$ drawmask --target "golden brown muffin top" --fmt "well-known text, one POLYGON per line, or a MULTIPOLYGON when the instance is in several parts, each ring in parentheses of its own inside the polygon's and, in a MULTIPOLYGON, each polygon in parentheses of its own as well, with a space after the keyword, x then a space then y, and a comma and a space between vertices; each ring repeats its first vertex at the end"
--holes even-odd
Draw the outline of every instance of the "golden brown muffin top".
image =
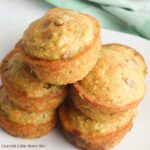
POLYGON ((66 9, 60 8, 53 8, 55 9, 50 9, 44 16, 35 21, 31 23, 27 30, 24 33, 22 41, 25 52, 29 55, 33 57, 38 58, 50 60, 53 60, 66 59, 71 57, 84 49, 84 47, 88 45, 93 42, 94 35, 96 31, 96 25, 94 24, 98 24, 95 20, 88 16, 89 15, 82 14, 73 10, 66 9))
POLYGON ((57 95, 61 93, 64 86, 57 86, 49 84, 44 83, 37 78, 33 71, 29 69, 29 68, 23 61, 20 53, 18 52, 11 52, 10 55, 8 55, 2 64, 2 71, 4 71, 4 75, 5 75, 9 83, 15 90, 27 96, 32 97, 38 98, 46 96, 52 96, 57 95))
POLYGON ((67 117, 69 123, 72 127, 74 129, 82 133, 93 135, 100 134, 104 135, 107 134, 114 132, 124 127, 130 122, 131 122, 134 117, 136 113, 136 109, 132 109, 128 111, 121 116, 116 119, 114 119, 106 121, 96 121, 89 118, 84 115, 71 104, 63 106, 64 112, 65 117, 67 117))
POLYGON ((55 111, 51 111, 51 110, 44 112, 38 113, 32 112, 34 113, 30 113, 26 111, 22 110, 18 108, 10 101, 9 100, 7 96, 6 90, 3 88, 1 88, 0 91, 0 109, 8 119, 12 122, 17 123, 23 125, 27 125, 29 124, 34 125, 38 125, 46 123, 50 121, 51 121, 51 120, 55 114, 55 111))
POLYGON ((132 49, 128 47, 122 45, 116 44, 107 44, 109 45, 104 45, 99 55, 99 59, 96 65, 92 71, 80 82, 80 84, 85 92, 88 93, 91 98, 97 103, 114 104, 119 106, 131 103, 132 102, 140 99, 144 96, 145 92, 145 82, 144 80, 146 71, 146 67, 143 59, 141 55, 132 49))

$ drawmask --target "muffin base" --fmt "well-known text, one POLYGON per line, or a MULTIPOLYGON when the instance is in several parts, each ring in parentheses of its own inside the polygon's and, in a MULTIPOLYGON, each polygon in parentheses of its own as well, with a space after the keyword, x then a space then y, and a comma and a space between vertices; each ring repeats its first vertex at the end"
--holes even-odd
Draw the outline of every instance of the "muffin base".
POLYGON ((115 145, 119 144, 119 143, 125 135, 132 127, 132 123, 129 124, 123 129, 117 132, 116 135, 115 134, 113 138, 111 135, 111 138, 100 137, 96 137, 96 139, 91 137, 92 138, 86 139, 78 134, 78 132, 74 131, 70 131, 66 129, 63 129, 64 134, 66 138, 70 143, 79 148, 86 150, 107 150, 114 147, 115 145))
POLYGON ((19 97, 19 98, 15 95, 13 95, 9 94, 8 96, 10 101, 12 101, 15 105, 24 110, 30 112, 42 112, 50 110, 55 110, 64 100, 66 94, 64 93, 62 93, 62 94, 56 97, 50 98, 52 97, 45 99, 44 98, 38 99, 32 99, 24 97, 19 97))
POLYGON ((133 102, 123 106, 119 106, 115 105, 97 102, 91 98, 89 94, 84 91, 78 82, 77 82, 73 84, 71 88, 71 96, 73 100, 73 102, 78 109, 85 115, 91 118, 91 119, 98 120, 104 119, 105 121, 105 116, 108 117, 114 118, 124 113, 130 109, 137 107, 137 106, 140 102, 143 97, 142 97, 138 100, 133 101, 133 102), (99 115, 99 116, 97 115, 98 113, 99 115))
POLYGON ((98 134, 94 135, 81 133, 81 132, 76 129, 72 126, 67 118, 67 116, 65 115, 63 106, 62 106, 59 111, 59 116, 62 127, 65 135, 68 141, 77 147, 82 148, 80 149, 91 150, 106 150, 113 147, 120 142, 120 141, 131 128, 132 126, 132 120, 129 122, 124 126, 120 129, 114 132, 104 135, 98 134))
POLYGON ((62 89, 62 91, 57 93, 56 91, 55 95, 51 95, 39 98, 31 97, 29 97, 23 94, 16 91, 11 85, 5 77, 4 76, 2 80, 3 82, 4 88, 5 88, 8 94, 9 99, 16 105, 22 109, 27 111, 30 112, 42 112, 50 109, 53 110, 57 108, 63 101, 66 95, 66 88, 62 89))
POLYGON ((12 122, 8 120, 6 116, 1 112, 0 113, 0 125, 4 131, 5 130, 8 133, 16 137, 26 138, 29 139, 38 138, 46 134, 51 131, 54 127, 56 123, 56 116, 53 116, 52 120, 44 124, 38 125, 22 125, 15 123, 12 122))

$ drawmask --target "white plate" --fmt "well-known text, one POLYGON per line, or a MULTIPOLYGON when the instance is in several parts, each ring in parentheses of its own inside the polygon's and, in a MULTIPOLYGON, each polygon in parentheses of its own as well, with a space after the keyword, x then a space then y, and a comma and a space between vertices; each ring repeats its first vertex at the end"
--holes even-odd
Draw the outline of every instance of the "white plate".
MULTIPOLYGON (((32 21, 33 19, 38 17, 44 13, 47 8, 41 9, 38 5, 38 12, 37 10, 37 6, 31 5, 29 0, 22 0, 23 5, 22 6, 19 0, 11 1, 6 0, 4 1, 0 0, 0 4, 4 6, 0 5, 0 11, 4 13, 7 9, 10 10, 7 15, 9 14, 9 17, 6 18, 0 13, 0 19, 3 19, 2 24, 0 24, 0 39, 0 60, 10 51, 21 36, 28 23, 32 21), (8 4, 11 3, 11 7, 7 8, 8 4), (16 5, 19 6, 15 9, 16 5), (18 3, 14 4, 15 1, 18 3), (22 12, 24 12, 23 17, 22 12), (12 20, 9 22, 7 21, 12 20)), ((146 95, 144 99, 141 103, 138 109, 138 114, 135 121, 133 128, 121 142, 118 146, 117 146, 112 150, 150 150, 150 91, 150 75, 148 74, 146 79, 147 85, 147 91, 146 95)), ((0 150, 38 150, 36 149, 43 150, 73 150, 77 149, 67 142, 61 132, 57 128, 47 135, 41 138, 32 140, 27 140, 14 137, 8 134, 1 130, 0 131, 0 150)), ((124 44, 134 48, 141 53, 144 57, 148 68, 150 68, 150 41, 134 36, 117 32, 106 30, 102 30, 102 39, 103 43, 113 43, 115 42, 124 44)))
MULTIPOLYGON (((138 114, 135 120, 135 122, 133 128, 122 141, 119 145, 114 148, 114 150, 150 150, 150 116, 149 118, 150 110, 150 83, 150 77, 148 73, 146 80, 147 84, 147 93, 144 99, 140 105, 138 109, 138 114)), ((16 148, 10 148, 11 144, 18 145, 22 144, 26 146, 26 148, 18 148, 20 150, 21 149, 26 150, 30 149, 33 150, 37 148, 29 148, 30 144, 37 147, 42 150, 71 150, 76 149, 76 148, 69 144, 64 138, 62 134, 59 130, 60 129, 56 129, 47 135, 41 138, 33 140, 26 140, 18 138, 13 137, 4 132, 0 130, 0 150, 13 150, 18 149, 16 148), (9 145, 10 147, 8 148, 2 148, 3 145, 9 145), (39 144, 41 144, 45 147, 39 147, 39 144)), ((150 42, 141 38, 134 36, 117 32, 107 30, 103 30, 102 35, 103 43, 112 43, 116 42, 120 43, 125 44, 134 48, 140 52, 144 57, 146 61, 148 68, 150 68, 150 42)), ((2 41, 4 42, 0 44, 1 53, 0 58, 4 57, 7 52, 10 51, 10 45, 12 45, 12 41, 15 42, 18 40, 18 37, 14 35, 19 35, 19 33, 15 33, 17 34, 11 34, 2 41)))

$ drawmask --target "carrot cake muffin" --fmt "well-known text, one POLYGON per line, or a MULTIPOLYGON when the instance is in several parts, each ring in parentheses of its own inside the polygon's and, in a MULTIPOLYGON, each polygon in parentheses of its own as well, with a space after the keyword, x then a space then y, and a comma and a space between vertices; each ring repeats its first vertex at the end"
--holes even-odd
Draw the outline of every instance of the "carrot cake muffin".
POLYGON ((63 101, 66 94, 66 87, 64 86, 58 86, 44 83, 37 78, 33 71, 29 69, 29 68, 24 62, 22 58, 20 53, 14 50, 8 54, 4 59, 2 62, 1 71, 2 79, 4 86, 6 89, 8 93, 9 98, 17 105, 23 109, 30 111, 38 112, 45 111, 50 109, 54 109, 59 106, 62 101, 63 101))
POLYGON ((82 80, 73 84, 72 89, 72 96, 75 106, 83 112, 87 116, 97 120, 101 119, 101 116, 98 116, 99 113, 102 113, 106 115, 110 115, 122 112, 137 106, 137 105, 143 97, 145 93, 145 82, 146 66, 143 57, 137 52, 131 48, 123 45, 117 44, 107 44, 109 45, 104 45, 99 55, 99 59, 96 65, 92 71, 82 80))
POLYGON ((103 121, 95 121, 89 118, 84 115, 71 104, 67 104, 60 107, 59 111, 59 115, 63 130, 66 137, 71 143, 80 148, 87 150, 105 150, 110 148, 117 144, 123 137, 126 133, 132 126, 132 120, 134 117, 136 109, 126 112, 122 117, 115 119, 117 120, 103 121))
POLYGON ((98 21, 94 18, 88 15, 77 12, 72 10, 60 8, 55 8, 49 10, 44 16, 35 21, 31 23, 27 30, 25 32, 22 38, 16 47, 21 51, 24 59, 28 65, 32 68, 39 78, 48 83, 55 84, 65 84, 72 83, 76 81, 81 80, 95 65, 98 58, 98 54, 101 47, 99 39, 100 33, 99 35, 100 30, 98 21))
POLYGON ((25 111, 18 108, 8 99, 7 94, 4 88, 1 88, 0 91, 0 126, 9 133, 15 136, 27 138, 35 138, 40 137, 45 134, 49 132, 55 126, 56 120, 56 113, 54 110, 42 112, 40 113, 34 113, 36 112, 30 113, 25 111))

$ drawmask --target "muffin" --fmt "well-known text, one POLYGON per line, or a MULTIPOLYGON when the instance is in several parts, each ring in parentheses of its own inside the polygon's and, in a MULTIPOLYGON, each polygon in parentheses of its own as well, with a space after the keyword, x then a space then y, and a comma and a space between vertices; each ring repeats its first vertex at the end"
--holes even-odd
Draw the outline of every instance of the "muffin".
POLYGON ((145 80, 144 82, 146 71, 146 66, 143 57, 137 52, 131 48, 123 45, 117 44, 107 44, 109 45, 104 45, 99 55, 98 61, 96 65, 90 73, 82 80, 73 84, 72 89, 72 96, 75 106, 83 112, 87 116, 94 119, 98 120, 109 116, 118 115, 132 108, 136 107, 143 97, 145 93, 145 80))
POLYGON ((18 108, 10 101, 4 88, 1 88, 0 91, 0 126, 6 131, 10 134, 14 136, 26 138, 35 138, 43 136, 51 130, 52 130, 55 125, 56 121, 56 112, 53 110, 43 112, 39 113, 30 113, 26 111, 22 110, 18 108))
POLYGON ((40 112, 45 111, 50 109, 52 110, 58 107, 62 102, 63 101, 66 94, 66 88, 67 87, 58 85, 59 86, 48 84, 43 82, 39 79, 37 77, 34 73, 24 62, 22 58, 20 53, 15 50, 13 50, 6 56, 2 62, 1 69, 1 74, 3 83, 8 93, 8 96, 11 101, 21 108, 27 111, 34 112, 40 112))
POLYGON ((121 117, 116 119, 117 120, 101 121, 95 121, 89 118, 84 115, 71 104, 69 103, 70 104, 66 103, 68 104, 62 106, 59 110, 59 115, 63 130, 65 135, 68 140, 69 141, 76 146, 82 149, 89 150, 105 150, 110 148, 119 143, 119 142, 130 128, 132 127, 132 119, 134 118, 136 110, 134 109, 133 109, 129 111, 121 117))
POLYGON ((55 8, 49 10, 45 15, 32 23, 30 25, 25 32, 22 38, 16 46, 17 49, 20 50, 25 61, 32 69, 43 82, 49 83, 58 85, 72 83, 81 79, 88 74, 89 71, 93 68, 97 61, 98 57, 99 50, 101 49, 101 45, 99 39, 100 33, 99 35, 100 30, 98 21, 94 18, 88 15, 77 12, 72 10, 60 8, 55 8))

